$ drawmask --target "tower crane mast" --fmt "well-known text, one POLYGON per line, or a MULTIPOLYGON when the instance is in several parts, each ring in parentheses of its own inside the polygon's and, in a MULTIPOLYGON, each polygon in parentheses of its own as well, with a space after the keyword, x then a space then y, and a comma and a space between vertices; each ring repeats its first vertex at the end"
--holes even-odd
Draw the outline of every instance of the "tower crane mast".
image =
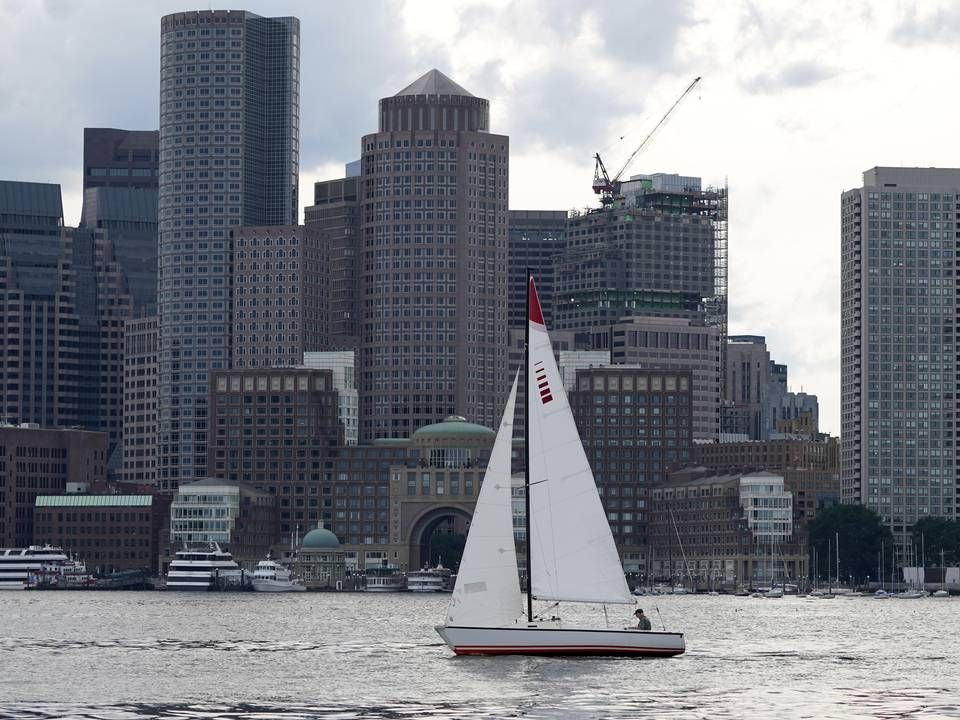
POLYGON ((615 199, 619 196, 622 176, 636 157, 649 143, 657 132, 667 121, 678 106, 697 85, 702 78, 698 75, 687 87, 666 112, 638 146, 631 153, 617 173, 611 178, 607 171, 599 153, 595 153, 595 173, 592 187, 595 193, 601 195, 601 205, 607 206, 613 203, 615 199))

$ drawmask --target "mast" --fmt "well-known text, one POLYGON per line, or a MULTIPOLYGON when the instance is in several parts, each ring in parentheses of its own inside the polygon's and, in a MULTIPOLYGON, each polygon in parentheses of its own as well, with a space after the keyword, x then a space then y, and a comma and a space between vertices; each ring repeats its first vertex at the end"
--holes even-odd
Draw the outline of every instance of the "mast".
POLYGON ((532 536, 530 485, 530 410, 529 405, 530 389, 529 385, 530 349, 530 290, 532 279, 532 271, 528 266, 527 271, 526 304, 526 322, 525 326, 524 385, 525 390, 524 405, 524 424, 525 436, 524 441, 525 463, 525 501, 526 523, 526 565, 527 587, 527 612, 528 622, 533 622, 532 589, 532 536))

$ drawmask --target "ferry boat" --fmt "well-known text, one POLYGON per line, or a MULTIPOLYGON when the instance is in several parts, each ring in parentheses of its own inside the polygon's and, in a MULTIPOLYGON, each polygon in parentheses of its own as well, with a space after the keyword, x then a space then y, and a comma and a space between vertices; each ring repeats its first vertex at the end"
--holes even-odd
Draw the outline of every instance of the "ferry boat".
POLYGON ((365 572, 366 585, 364 589, 368 592, 394 592, 403 591, 406 586, 406 578, 398 566, 392 565, 383 565, 385 566, 368 567, 365 572))
POLYGON ((0 549, 0 589, 6 590, 41 589, 79 589, 92 587, 95 581, 92 575, 88 574, 84 563, 70 558, 61 548, 45 545, 22 548, 0 549))
POLYGON ((407 578, 407 588, 410 592, 421 593, 450 592, 450 585, 451 571, 439 564, 434 568, 427 567, 422 570, 408 573, 407 578))
POLYGON ((251 583, 256 592, 294 592, 307 591, 300 579, 294 577, 291 571, 281 564, 275 561, 268 556, 265 560, 261 560, 254 571, 251 583))
POLYGON ((173 590, 206 591, 221 590, 239 590, 244 589, 249 580, 229 552, 222 550, 217 542, 209 543, 192 544, 182 550, 176 552, 174 560, 170 563, 166 581, 166 589, 173 590))

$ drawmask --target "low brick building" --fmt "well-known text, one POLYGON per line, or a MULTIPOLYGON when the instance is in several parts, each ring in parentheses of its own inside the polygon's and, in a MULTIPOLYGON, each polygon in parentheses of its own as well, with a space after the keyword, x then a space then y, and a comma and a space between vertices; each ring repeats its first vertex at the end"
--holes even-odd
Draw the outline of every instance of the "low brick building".
POLYGON ((129 570, 144 570, 154 576, 157 572, 157 542, 159 526, 164 514, 155 504, 153 495, 89 494, 67 494, 63 495, 41 495, 36 498, 34 512, 33 542, 61 547, 68 553, 84 561, 88 570, 100 574, 129 570))
POLYGON ((43 429, 33 424, 0 425, 0 547, 24 547, 32 543, 34 536, 33 521, 36 496, 63 493, 68 483, 93 483, 105 481, 108 440, 107 433, 60 429, 43 429))

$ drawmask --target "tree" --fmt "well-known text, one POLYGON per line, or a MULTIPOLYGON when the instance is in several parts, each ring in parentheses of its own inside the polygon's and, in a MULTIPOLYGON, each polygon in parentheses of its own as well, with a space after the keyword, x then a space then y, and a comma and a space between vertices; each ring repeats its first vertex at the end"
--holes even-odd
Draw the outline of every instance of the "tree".
POLYGON ((960 563, 960 521, 934 517, 923 517, 913 525, 913 542, 919 556, 922 547, 924 552, 923 565, 939 567, 941 560, 941 548, 944 552, 944 562, 949 566, 960 563))
POLYGON ((841 579, 852 577, 857 580, 876 576, 879 555, 882 543, 885 547, 885 555, 893 551, 893 535, 878 514, 863 505, 842 504, 820 511, 808 526, 810 552, 817 551, 818 561, 815 572, 818 576, 825 575, 829 563, 833 563, 830 574, 841 579), (836 544, 839 536, 839 573, 835 566, 836 544))

